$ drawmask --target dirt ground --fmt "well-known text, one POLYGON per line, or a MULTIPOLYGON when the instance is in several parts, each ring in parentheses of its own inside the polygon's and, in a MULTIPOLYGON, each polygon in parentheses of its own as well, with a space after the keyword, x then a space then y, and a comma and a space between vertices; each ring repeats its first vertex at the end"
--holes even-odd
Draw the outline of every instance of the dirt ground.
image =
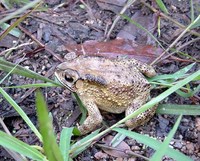
MULTIPOLYGON (((15 63, 22 62, 19 64, 51 79, 55 79, 54 73, 56 66, 62 62, 64 57, 68 59, 74 56, 72 52, 76 52, 76 54, 97 55, 97 49, 105 45, 105 51, 98 55, 109 57, 116 57, 128 53, 136 53, 128 56, 150 63, 158 57, 162 52, 157 43, 152 37, 126 20, 121 18, 114 27, 110 35, 108 31, 119 13, 125 4, 123 0, 115 1, 109 0, 107 4, 102 0, 81 1, 75 0, 67 1, 63 6, 61 0, 46 0, 46 3, 49 7, 47 11, 43 12, 42 11, 34 12, 19 25, 23 35, 19 38, 8 35, 0 42, 0 57, 4 57, 9 61, 15 63), (15 40, 19 44, 30 43, 5 56, 3 51, 13 46, 15 40), (84 52, 78 52, 75 48, 84 49, 84 52), (137 45, 134 44, 139 44, 140 46, 136 48, 138 52, 133 51, 137 45), (99 43, 107 40, 107 45, 99 43), (132 43, 131 49, 125 45, 132 43), (118 47, 120 42, 121 49, 118 47), (105 52, 109 50, 109 54, 105 52)), ((183 30, 176 24, 169 19, 163 17, 159 12, 155 13, 149 8, 147 4, 156 9, 159 10, 158 6, 152 1, 142 3, 137 1, 126 10, 125 14, 139 23, 155 36, 162 45, 166 48, 178 37, 183 30), (160 19, 160 34, 159 36, 157 23, 160 19)), ((58 87, 56 88, 47 88, 42 89, 47 101, 48 107, 53 116, 53 120, 56 133, 58 134, 63 127, 75 126, 79 120, 80 112, 76 101, 68 90, 58 87)), ((182 152, 194 160, 200 160, 200 116, 184 116, 178 129, 170 145, 182 152)), ((195 33, 187 32, 176 45, 183 52, 189 54, 187 56, 177 53, 172 56, 154 64, 157 74, 165 74, 174 73, 184 67, 192 63, 195 59, 200 60, 200 39, 194 41, 187 45, 191 40, 197 39, 195 33)), ((16 137, 30 144, 34 144, 39 141, 37 139, 11 106, 0 95, 0 115, 11 132, 16 137)), ((156 115, 148 123, 143 126, 136 128, 134 131, 154 137, 160 140, 164 140, 175 123, 177 116, 171 115, 156 115)), ((33 122, 37 125, 37 120, 35 110, 35 98, 34 93, 35 89, 17 89, 7 89, 8 94, 19 104, 30 117, 33 122)), ((190 8, 189 1, 168 0, 164 1, 169 11, 169 15, 172 19, 186 26, 190 23, 190 8)), ((124 159, 110 155, 94 144, 91 148, 89 148, 74 159, 78 161, 93 160, 115 160, 120 161, 124 159)), ((200 92, 197 92, 194 97, 184 98, 175 93, 171 95, 161 103, 178 104, 199 105, 200 99, 200 92)), ((155 152, 150 148, 146 147, 132 139, 126 138, 124 144, 137 153, 149 157, 155 152)), ((8 86, 38 83, 39 81, 15 75, 11 75, 7 80, 3 82, 3 86, 8 86)), ((124 114, 117 115, 105 113, 104 120, 112 124, 123 118, 124 114)), ((12 160, 10 156, 1 147, 0 152, 0 160, 12 160)), ((194 0, 195 12, 196 17, 200 14, 200 0, 194 0)), ((153 89, 151 93, 153 98, 162 92, 166 89, 153 89)), ((190 74, 198 70, 200 66, 197 62, 190 71, 190 74)), ((200 82, 192 82, 190 87, 196 87, 200 82)), ((7 73, 0 71, 0 78, 4 77, 7 73)), ((0 10, 1 15, 7 15, 6 10, 0 10)), ((142 159, 132 157, 129 161, 142 159)), ((200 29, 198 28, 193 30, 200 34, 200 29)), ((112 132, 109 137, 116 134, 112 132)), ((163 160, 171 160, 169 157, 163 160)))

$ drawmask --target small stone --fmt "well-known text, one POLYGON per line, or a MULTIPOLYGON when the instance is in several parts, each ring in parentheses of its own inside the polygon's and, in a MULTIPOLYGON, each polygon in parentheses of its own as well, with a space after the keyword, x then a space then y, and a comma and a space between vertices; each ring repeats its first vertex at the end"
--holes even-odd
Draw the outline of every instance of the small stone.
POLYGON ((48 69, 51 68, 51 64, 48 63, 46 66, 48 69))
POLYGON ((46 73, 46 71, 44 71, 43 70, 42 75, 45 75, 46 73))
POLYGON ((181 149, 183 145, 182 144, 182 143, 178 141, 179 142, 175 142, 174 147, 180 149, 181 149))
POLYGON ((123 161, 125 159, 121 158, 116 158, 116 161, 123 161))
POLYGON ((197 117, 195 120, 195 126, 198 131, 200 131, 200 117, 197 117))
POLYGON ((47 58, 46 60, 45 58, 44 63, 47 64, 48 62, 47 58))
POLYGON ((129 158, 128 161, 136 161, 138 159, 131 157, 133 158, 129 158))
POLYGON ((186 146, 187 149, 189 154, 193 154, 194 152, 194 144, 192 143, 188 143, 186 146))
POLYGON ((136 151, 142 149, 138 146, 133 146, 132 145, 131 150, 136 151))

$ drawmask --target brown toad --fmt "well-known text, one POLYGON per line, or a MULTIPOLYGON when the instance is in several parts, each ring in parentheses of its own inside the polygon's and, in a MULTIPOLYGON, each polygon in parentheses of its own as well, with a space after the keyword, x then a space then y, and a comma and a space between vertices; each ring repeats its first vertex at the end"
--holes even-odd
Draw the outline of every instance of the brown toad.
MULTIPOLYGON (((109 59, 101 57, 81 56, 71 61, 62 63, 57 67, 55 74, 58 80, 67 88, 72 92, 76 92, 82 101, 86 108, 88 112, 88 116, 82 125, 78 127, 82 135, 92 131, 94 128, 102 122, 102 117, 99 109, 107 111, 113 113, 121 113, 125 111, 126 116, 132 113, 137 109, 141 107, 146 102, 150 95, 150 85, 143 75, 144 74, 149 77, 156 75, 155 70, 150 66, 134 59, 121 58, 119 59, 109 59)), ((141 114, 132 120, 128 120, 125 124, 130 128, 134 128, 145 123, 152 117, 155 112, 155 107, 141 114)))

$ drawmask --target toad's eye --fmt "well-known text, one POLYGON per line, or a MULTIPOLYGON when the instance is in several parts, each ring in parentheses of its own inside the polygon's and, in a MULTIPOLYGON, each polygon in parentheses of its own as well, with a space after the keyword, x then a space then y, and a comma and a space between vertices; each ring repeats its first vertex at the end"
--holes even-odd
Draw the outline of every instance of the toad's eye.
POLYGON ((65 80, 70 83, 71 83, 75 80, 70 76, 65 74, 65 80))

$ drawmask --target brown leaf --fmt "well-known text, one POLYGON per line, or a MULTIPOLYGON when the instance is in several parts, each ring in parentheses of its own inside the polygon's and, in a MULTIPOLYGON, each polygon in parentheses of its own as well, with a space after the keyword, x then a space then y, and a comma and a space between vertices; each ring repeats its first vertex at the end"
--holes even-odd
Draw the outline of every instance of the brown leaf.
POLYGON ((107 42, 89 41, 84 42, 86 43, 80 44, 68 44, 65 46, 67 51, 71 52, 75 52, 78 55, 98 56, 101 56, 109 58, 115 58, 119 56, 126 56, 130 58, 134 58, 143 62, 149 63, 151 62, 162 53, 162 49, 154 47, 151 45, 143 45, 137 44, 133 41, 119 38, 119 39, 112 40, 107 42))
MULTIPOLYGON (((126 152, 125 154, 126 150, 130 150, 130 148, 128 144, 123 141, 119 144, 119 145, 115 147, 116 148, 112 150, 112 149, 103 148, 103 151, 108 154, 115 157, 125 158, 129 156, 128 155, 126 152)), ((109 135, 104 138, 106 139, 102 141, 106 142, 104 143, 109 146, 111 141, 112 141, 113 137, 114 136, 109 135)))
MULTIPOLYGON (((124 26, 120 31, 117 36, 117 37, 130 40, 135 41, 139 44, 143 44, 145 46, 146 44, 155 45, 156 43, 154 39, 146 32, 130 22, 124 26)), ((158 17, 157 19, 156 14, 145 14, 140 10, 138 11, 136 11, 131 18, 134 21, 139 24, 147 30, 152 34, 153 34, 156 28, 156 24, 158 17)))

